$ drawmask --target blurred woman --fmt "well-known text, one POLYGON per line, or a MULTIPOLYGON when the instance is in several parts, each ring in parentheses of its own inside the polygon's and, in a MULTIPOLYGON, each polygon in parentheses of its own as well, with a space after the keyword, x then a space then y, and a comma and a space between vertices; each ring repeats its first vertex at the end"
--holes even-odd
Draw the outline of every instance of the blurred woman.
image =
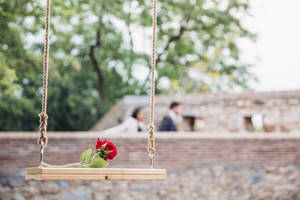
POLYGON ((144 110, 142 107, 138 107, 137 109, 136 107, 130 117, 126 119, 123 123, 117 126, 111 128, 104 131, 105 133, 109 133, 126 132, 142 132, 146 131, 146 127, 143 121, 145 119, 145 115, 144 110))

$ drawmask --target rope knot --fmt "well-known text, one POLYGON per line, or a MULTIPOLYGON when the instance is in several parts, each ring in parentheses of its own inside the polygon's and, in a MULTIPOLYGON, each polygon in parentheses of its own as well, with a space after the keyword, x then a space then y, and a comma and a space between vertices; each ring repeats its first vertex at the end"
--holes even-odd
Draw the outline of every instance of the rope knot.
POLYGON ((148 127, 149 129, 149 133, 150 131, 153 132, 155 128, 155 126, 152 122, 151 125, 150 123, 148 127))
POLYGON ((155 127, 154 123, 150 123, 148 127, 149 128, 148 132, 149 136, 148 143, 148 150, 149 154, 154 154, 155 150, 154 145, 154 133, 155 127))
POLYGON ((47 114, 42 112, 42 113, 39 114, 40 119, 43 120, 47 120, 48 119, 48 115, 47 114))
POLYGON ((44 147, 46 147, 48 140, 47 136, 42 137, 41 135, 38 139, 37 143, 40 145, 41 145, 43 141, 44 147))
POLYGON ((39 128, 40 133, 40 137, 38 139, 38 144, 41 144, 43 142, 46 147, 47 143, 47 136, 46 138, 45 134, 47 130, 47 125, 48 115, 45 113, 43 112, 39 114, 40 120, 40 128, 39 126, 40 130, 39 128))

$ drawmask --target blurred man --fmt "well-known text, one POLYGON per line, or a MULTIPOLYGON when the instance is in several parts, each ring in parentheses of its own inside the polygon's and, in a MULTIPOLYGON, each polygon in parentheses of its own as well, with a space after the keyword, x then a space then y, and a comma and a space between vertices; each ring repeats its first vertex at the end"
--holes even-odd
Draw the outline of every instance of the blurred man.
POLYGON ((172 102, 170 105, 170 109, 167 116, 164 117, 160 125, 159 130, 160 131, 177 131, 177 126, 176 128, 177 121, 181 118, 180 115, 180 109, 181 107, 179 103, 177 102, 172 102))

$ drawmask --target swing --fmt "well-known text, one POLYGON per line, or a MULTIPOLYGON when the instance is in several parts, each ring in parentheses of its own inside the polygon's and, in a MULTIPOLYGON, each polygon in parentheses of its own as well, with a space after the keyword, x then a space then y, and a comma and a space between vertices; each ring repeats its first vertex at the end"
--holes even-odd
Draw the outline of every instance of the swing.
POLYGON ((47 119, 48 117, 46 113, 47 103, 47 93, 48 71, 49 47, 50 1, 51 0, 47 0, 46 13, 45 38, 44 59, 43 93, 42 106, 42 111, 40 115, 40 136, 38 140, 40 147, 40 161, 41 165, 37 167, 26 168, 26 180, 165 180, 166 176, 166 169, 153 169, 155 151, 154 134, 154 108, 155 86, 155 72, 156 40, 156 36, 157 0, 153 0, 153 30, 152 53, 151 86, 150 109, 150 121, 148 135, 148 147, 147 149, 151 164, 149 169, 120 168, 49 168, 42 166, 44 153, 47 143, 47 138, 46 134, 47 126, 47 119))

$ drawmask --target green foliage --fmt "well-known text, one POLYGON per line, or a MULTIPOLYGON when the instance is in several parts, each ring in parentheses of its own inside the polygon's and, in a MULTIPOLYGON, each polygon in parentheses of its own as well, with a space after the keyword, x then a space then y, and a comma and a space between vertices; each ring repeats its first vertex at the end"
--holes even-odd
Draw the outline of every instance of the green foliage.
MULTIPOLYGON (((50 56, 48 100, 48 129, 60 131, 65 130, 87 130, 118 100, 127 94, 146 94, 150 85, 149 74, 143 77, 135 71, 141 69, 148 73, 151 66, 151 58, 149 49, 132 35, 137 30, 143 30, 149 34, 152 23, 152 1, 148 0, 121 1, 117 0, 104 1, 72 0, 56 0, 51 7, 51 19, 50 56)), ((249 80, 253 79, 253 75, 249 71, 250 65, 241 62, 238 42, 241 38, 255 40, 255 35, 250 32, 242 25, 240 16, 250 15, 248 0, 219 1, 207 0, 173 0, 159 1, 158 26, 157 78, 158 85, 156 92, 161 93, 194 92, 225 90, 236 88, 247 88, 249 80), (164 88, 160 86, 161 80, 168 78, 170 82, 170 88, 164 88)), ((42 38, 44 25, 44 10, 42 1, 22 0, 0 0, 0 131, 7 130, 38 130, 38 115, 41 107, 42 85, 43 41, 35 38, 42 38)), ((150 35, 146 35, 144 39, 151 40, 150 35)))
POLYGON ((96 158, 92 159, 90 166, 92 168, 101 168, 109 166, 109 163, 104 160, 105 159, 99 158, 96 158))
POLYGON ((81 154, 80 158, 80 162, 84 164, 90 163, 89 162, 91 158, 92 153, 92 149, 90 148, 86 150, 81 154))
POLYGON ((15 70, 9 68, 6 63, 4 55, 1 52, 0 55, 0 86, 1 96, 7 95, 12 97, 15 91, 16 93, 19 88, 18 84, 16 84, 17 78, 15 71, 15 70))

